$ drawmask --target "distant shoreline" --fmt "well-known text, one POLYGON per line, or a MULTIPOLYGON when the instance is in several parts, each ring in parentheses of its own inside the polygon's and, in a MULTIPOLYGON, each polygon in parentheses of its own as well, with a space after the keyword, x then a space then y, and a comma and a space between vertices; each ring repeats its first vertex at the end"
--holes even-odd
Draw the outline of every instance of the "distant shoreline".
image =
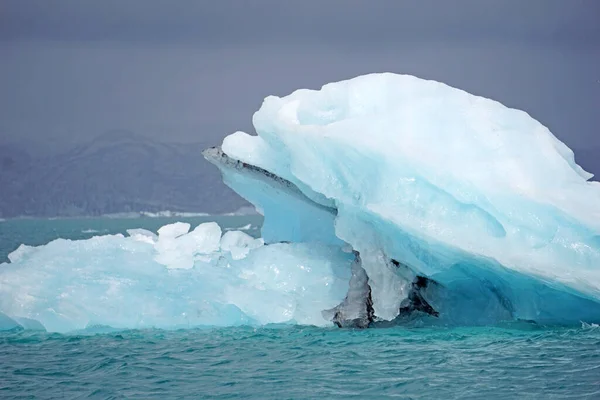
POLYGON ((244 216, 261 216, 254 208, 248 207, 244 207, 232 212, 217 214, 213 214, 202 212, 183 212, 166 210, 157 212, 146 212, 148 211, 133 212, 115 213, 100 215, 61 216, 46 217, 44 216, 21 216, 5 218, 0 218, 0 222, 3 222, 15 220, 62 220, 85 219, 100 219, 104 218, 111 219, 130 219, 153 218, 174 218, 179 217, 184 218, 207 217, 244 216))

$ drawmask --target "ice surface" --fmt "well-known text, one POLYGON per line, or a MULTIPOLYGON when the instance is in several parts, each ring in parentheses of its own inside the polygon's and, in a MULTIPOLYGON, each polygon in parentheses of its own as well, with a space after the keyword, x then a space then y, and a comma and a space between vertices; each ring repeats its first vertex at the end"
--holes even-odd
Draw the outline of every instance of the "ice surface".
POLYGON ((372 287, 376 314, 388 320, 394 317, 412 279, 417 275, 429 277, 445 288, 441 306, 463 324, 508 318, 567 323, 582 317, 600 320, 600 184, 575 163, 573 152, 541 124, 526 113, 439 83, 405 75, 374 74, 326 85, 319 91, 301 89, 285 97, 268 96, 252 120, 258 136, 237 132, 225 138, 221 149, 211 149, 204 154, 223 171, 224 181, 265 214, 265 229, 271 237, 303 242, 319 231, 318 241, 334 244, 339 238, 360 252, 372 287), (401 273, 390 267, 389 259, 399 260, 406 267, 401 273), (481 301, 468 303, 468 297, 481 301), (488 311, 475 310, 475 304, 488 311), (334 240, 329 227, 334 227, 334 240))
POLYGON ((233 260, 239 260, 244 258, 250 251, 263 245, 264 241, 261 239, 256 239, 241 231, 228 231, 221 237, 220 246, 222 250, 230 253, 233 260))
POLYGON ((162 227, 157 231, 158 235, 161 239, 176 238, 185 234, 189 232, 190 224, 181 222, 177 222, 172 224, 166 225, 162 227))
POLYGON ((6 331, 18 329, 22 329, 22 328, 15 320, 0 312, 0 331, 6 331))
POLYGON ((8 258, 10 262, 15 263, 21 260, 23 260, 36 251, 36 248, 34 247, 21 244, 17 249, 8 255, 8 258))
POLYGON ((127 230, 127 234, 134 239, 138 241, 141 241, 146 242, 151 244, 155 243, 158 239, 158 235, 153 232, 149 231, 145 229, 137 228, 139 229, 129 229, 127 230))
POLYGON ((216 223, 204 223, 190 232, 186 224, 173 224, 161 228, 157 240, 150 231, 129 230, 130 236, 106 235, 75 241, 59 239, 40 247, 22 246, 10 255, 11 263, 0 264, 0 329, 44 329, 55 332, 68 332, 96 326, 108 326, 114 328, 173 328, 214 325, 225 326, 244 324, 291 323, 324 325, 329 323, 321 317, 321 311, 333 307, 343 299, 348 288, 352 256, 335 247, 318 244, 275 244, 263 247, 261 239, 254 239, 240 231, 230 231, 221 238, 221 229, 216 223))
POLYGON ((204 156, 221 167, 224 182, 237 191, 256 206, 264 214, 264 221, 261 229, 262 237, 266 243, 286 241, 295 242, 316 242, 340 245, 345 244, 335 235, 334 222, 337 210, 329 206, 308 200, 304 193, 293 184, 262 169, 252 168, 230 159, 218 149, 208 149, 204 156))
MULTIPOLYGON (((193 231, 188 233, 190 224, 178 222, 161 227, 158 231, 158 239, 155 244, 157 254, 154 260, 172 269, 189 269, 193 267, 196 259, 209 260, 209 257, 203 256, 217 251, 219 248, 221 236, 221 228, 214 222, 209 222, 198 225, 193 231)), ((135 240, 146 241, 147 235, 142 237, 138 234, 133 236, 135 240)))
POLYGON ((38 321, 32 319, 20 317, 15 317, 14 319, 20 326, 21 327, 26 330, 41 331, 45 331, 45 329, 43 325, 38 321))

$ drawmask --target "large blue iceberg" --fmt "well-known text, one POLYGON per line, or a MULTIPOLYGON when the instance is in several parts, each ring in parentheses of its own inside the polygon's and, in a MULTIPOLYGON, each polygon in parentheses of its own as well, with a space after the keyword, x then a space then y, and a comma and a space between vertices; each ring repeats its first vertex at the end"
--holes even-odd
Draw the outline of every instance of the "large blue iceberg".
POLYGON ((0 265, 0 329, 41 327, 54 331, 76 330, 98 325, 125 328, 284 323, 365 327, 401 324, 436 325, 479 325, 518 321, 541 324, 600 323, 600 184, 575 163, 573 152, 529 114, 439 83, 405 75, 373 74, 323 86, 320 90, 299 90, 283 98, 268 96, 253 119, 257 137, 239 131, 225 138, 221 146, 205 150, 204 157, 221 169, 224 182, 253 204, 265 216, 260 240, 238 232, 225 232, 213 222, 192 229, 184 223, 165 226, 156 234, 142 230, 131 230, 128 235, 99 236, 85 241, 59 240, 37 248, 23 246, 10 255, 11 263, 0 265))
POLYGON ((283 98, 268 96, 253 119, 258 137, 239 132, 226 137, 221 147, 205 151, 205 156, 222 170, 225 182, 264 212, 263 235, 266 241, 321 242, 335 245, 342 241, 358 252, 368 279, 376 319, 391 321, 403 313, 399 311, 411 296, 435 309, 438 319, 448 323, 475 324, 511 320, 525 320, 543 323, 569 323, 600 320, 600 184, 575 163, 573 152, 529 114, 439 83, 405 75, 373 74, 323 86, 320 90, 299 90, 283 98), (415 287, 416 279, 421 279, 429 287, 415 287))

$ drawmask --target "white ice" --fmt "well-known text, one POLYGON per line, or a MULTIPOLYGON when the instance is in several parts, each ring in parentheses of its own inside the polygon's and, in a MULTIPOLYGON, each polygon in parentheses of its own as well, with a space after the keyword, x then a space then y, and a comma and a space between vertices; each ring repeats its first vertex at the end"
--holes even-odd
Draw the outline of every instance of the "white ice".
MULTIPOLYGON (((300 208, 301 221, 280 202, 273 207, 270 192, 258 188, 255 177, 215 161, 223 171, 224 181, 263 211, 269 236, 306 240, 299 232, 320 231, 322 241, 342 240, 363 254, 373 255, 363 268, 371 275, 376 313, 390 319, 397 311, 396 293, 404 288, 380 257, 400 260, 416 274, 425 275, 452 287, 477 291, 491 281, 490 297, 499 287, 520 288, 531 294, 528 298, 519 291, 508 294, 514 317, 527 318, 545 315, 551 320, 574 319, 573 310, 590 301, 595 304, 600 300, 600 184, 575 163, 573 152, 540 123, 523 111, 512 109, 492 100, 472 95, 438 82, 389 73, 368 75, 326 85, 319 90, 299 90, 286 97, 268 96, 252 119, 258 136, 237 132, 224 139, 221 150, 230 158, 265 170, 289 181, 309 200, 300 208), (562 309, 542 288, 572 295, 583 301, 562 309), (338 210, 328 221, 320 206, 338 210), (533 289, 541 281, 542 289, 533 289), (336 228, 331 234, 327 226, 336 228)), ((600 311, 593 307, 586 317, 600 318, 600 311)))
POLYGON ((252 250, 262 246, 265 242, 261 239, 256 239, 249 235, 241 231, 228 231, 221 237, 220 246, 221 250, 230 253, 233 260, 239 260, 245 258, 248 253, 252 250))

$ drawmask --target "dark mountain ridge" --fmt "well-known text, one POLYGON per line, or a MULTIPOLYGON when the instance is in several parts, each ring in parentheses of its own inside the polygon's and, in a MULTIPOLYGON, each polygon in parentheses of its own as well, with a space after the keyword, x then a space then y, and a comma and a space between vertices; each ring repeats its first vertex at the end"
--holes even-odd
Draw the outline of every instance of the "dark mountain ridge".
POLYGON ((0 146, 0 218, 10 218, 20 216, 45 217, 74 216, 90 216, 117 213, 144 211, 155 212, 168 210, 173 211, 218 213, 229 212, 247 204, 222 183, 218 171, 207 163, 200 153, 207 145, 200 143, 185 144, 163 143, 122 131, 112 131, 86 144, 77 146, 65 153, 44 158, 34 158, 16 146, 0 146))

